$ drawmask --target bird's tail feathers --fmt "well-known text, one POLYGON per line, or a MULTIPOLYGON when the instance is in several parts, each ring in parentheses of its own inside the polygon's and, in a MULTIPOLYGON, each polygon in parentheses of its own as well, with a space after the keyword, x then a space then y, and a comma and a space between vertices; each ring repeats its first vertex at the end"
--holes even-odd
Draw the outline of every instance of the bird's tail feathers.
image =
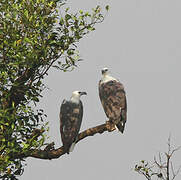
POLYGON ((69 152, 72 152, 74 149, 76 143, 74 142, 73 142, 70 147, 69 150, 69 152))
POLYGON ((116 125, 116 128, 120 131, 121 131, 122 134, 124 132, 125 124, 125 123, 120 121, 120 123, 119 121, 116 125))
POLYGON ((69 154, 69 146, 68 146, 64 144, 63 146, 64 152, 67 152, 65 153, 69 154))
POLYGON ((69 152, 72 152, 73 151, 75 146, 78 139, 78 135, 75 139, 75 140, 71 145, 69 149, 69 152))

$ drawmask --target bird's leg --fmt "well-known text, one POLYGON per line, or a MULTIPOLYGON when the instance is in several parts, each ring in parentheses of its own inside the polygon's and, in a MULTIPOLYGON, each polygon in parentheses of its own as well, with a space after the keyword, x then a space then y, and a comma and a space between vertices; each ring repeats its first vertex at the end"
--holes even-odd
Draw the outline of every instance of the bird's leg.
POLYGON ((116 129, 115 124, 110 121, 106 121, 106 126, 108 130, 108 132, 111 132, 115 130, 116 129))

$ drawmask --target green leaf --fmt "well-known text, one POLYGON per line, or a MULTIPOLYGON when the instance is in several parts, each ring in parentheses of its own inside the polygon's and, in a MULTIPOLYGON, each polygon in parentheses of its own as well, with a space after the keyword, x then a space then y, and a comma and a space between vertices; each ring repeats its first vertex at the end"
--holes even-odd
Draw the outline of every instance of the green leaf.
POLYGON ((25 37, 24 40, 26 42, 31 43, 32 42, 29 38, 25 37))
POLYGON ((23 145, 23 149, 27 149, 29 146, 30 145, 26 143, 22 143, 23 145))
POLYGON ((67 14, 66 13, 65 18, 68 22, 69 19, 71 19, 71 15, 67 14))
POLYGON ((83 14, 83 10, 79 10, 79 13, 82 14, 83 14))
POLYGON ((105 9, 106 9, 108 12, 110 8, 109 5, 106 5, 105 9))
POLYGON ((59 24, 62 26, 64 23, 64 19, 62 18, 61 17, 59 24))
POLYGON ((87 12, 86 11, 85 16, 90 16, 89 12, 87 12))
POLYGON ((2 138, 1 141, 4 142, 7 140, 4 138, 2 138))
POLYGON ((15 124, 12 124, 11 127, 13 130, 15 128, 15 124))
POLYGON ((24 14, 28 20, 28 10, 25 10, 24 14))
POLYGON ((65 12, 68 12, 70 8, 68 8, 70 7, 66 8, 65 12))

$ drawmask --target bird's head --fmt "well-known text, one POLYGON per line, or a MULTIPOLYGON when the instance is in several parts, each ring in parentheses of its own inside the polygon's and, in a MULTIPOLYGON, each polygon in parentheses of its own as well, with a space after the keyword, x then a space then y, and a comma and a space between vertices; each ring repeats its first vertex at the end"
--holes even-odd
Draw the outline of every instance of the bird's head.
POLYGON ((74 91, 72 92, 71 101, 72 101, 76 103, 79 103, 80 97, 80 96, 84 95, 88 95, 87 94, 86 92, 78 91, 74 91))
POLYGON ((102 74, 102 75, 106 75, 110 73, 109 72, 108 68, 104 67, 106 68, 104 68, 101 70, 102 74))

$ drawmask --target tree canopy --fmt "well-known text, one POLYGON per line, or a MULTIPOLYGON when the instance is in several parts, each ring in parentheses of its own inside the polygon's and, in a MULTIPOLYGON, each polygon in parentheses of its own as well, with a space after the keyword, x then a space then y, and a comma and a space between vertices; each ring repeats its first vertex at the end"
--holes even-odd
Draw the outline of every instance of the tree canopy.
MULTIPOLYGON (((23 172, 24 162, 26 157, 32 156, 32 151, 39 150, 46 145, 46 138, 45 133, 47 130, 47 126, 45 122, 46 116, 43 110, 34 108, 41 97, 41 93, 45 88, 42 81, 47 74, 48 70, 52 67, 56 68, 62 71, 72 70, 80 59, 77 49, 77 44, 81 38, 95 29, 95 24, 102 22, 104 17, 99 6, 93 9, 91 13, 81 10, 74 14, 70 12, 69 8, 65 8, 65 2, 56 0, 2 0, 0 3, 0 178, 5 179, 16 179, 17 175, 21 175, 23 172)), ((51 148, 50 145, 45 148, 51 148)), ((105 9, 108 10, 108 5, 105 9)))

